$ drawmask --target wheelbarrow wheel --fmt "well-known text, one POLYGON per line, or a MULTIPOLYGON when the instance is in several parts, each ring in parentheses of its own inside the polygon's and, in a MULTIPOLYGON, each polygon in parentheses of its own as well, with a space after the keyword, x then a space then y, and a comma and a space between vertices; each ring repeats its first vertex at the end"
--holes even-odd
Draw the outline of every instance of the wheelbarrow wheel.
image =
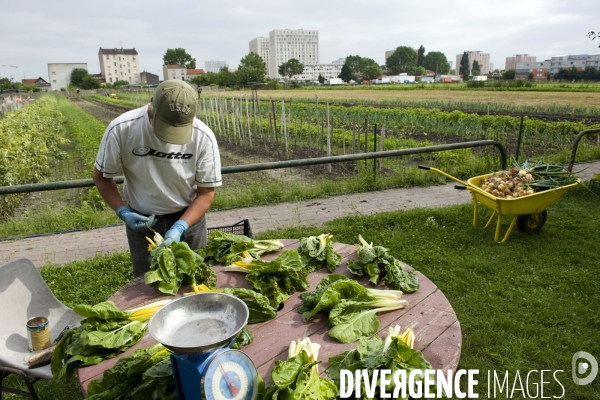
POLYGON ((544 210, 540 213, 534 214, 522 215, 518 217, 516 223, 517 227, 520 231, 527 232, 533 232, 538 231, 542 228, 546 221, 547 217, 547 210, 544 210))

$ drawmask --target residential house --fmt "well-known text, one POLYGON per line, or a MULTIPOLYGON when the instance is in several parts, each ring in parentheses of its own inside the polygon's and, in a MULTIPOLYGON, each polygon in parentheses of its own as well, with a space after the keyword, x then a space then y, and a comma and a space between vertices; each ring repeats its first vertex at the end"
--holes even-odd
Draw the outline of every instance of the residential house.
POLYGON ((39 78, 27 79, 22 79, 21 82, 24 85, 34 85, 39 88, 43 91, 47 91, 51 89, 51 85, 47 81, 40 77, 39 78))
POLYGON ((187 69, 185 65, 163 65, 163 79, 166 80, 178 79, 179 80, 187 80, 187 69))

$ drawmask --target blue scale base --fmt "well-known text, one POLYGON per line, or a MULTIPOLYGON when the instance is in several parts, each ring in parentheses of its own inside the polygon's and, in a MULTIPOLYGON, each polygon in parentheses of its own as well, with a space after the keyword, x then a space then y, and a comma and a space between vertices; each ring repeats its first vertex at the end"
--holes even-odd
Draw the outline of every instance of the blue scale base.
POLYGON ((202 399, 202 380, 210 363, 213 358, 224 351, 229 350, 229 346, 205 354, 187 355, 181 355, 171 354, 170 358, 175 380, 178 397, 179 400, 198 400, 202 399))

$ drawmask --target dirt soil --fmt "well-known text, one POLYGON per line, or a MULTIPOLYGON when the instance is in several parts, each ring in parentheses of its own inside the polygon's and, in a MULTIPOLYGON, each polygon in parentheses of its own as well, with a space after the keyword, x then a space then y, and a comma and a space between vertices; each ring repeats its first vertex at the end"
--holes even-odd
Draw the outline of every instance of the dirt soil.
POLYGON ((124 112, 129 111, 126 109, 118 110, 109 108, 110 105, 104 106, 104 104, 99 104, 85 100, 72 100, 74 104, 75 104, 85 112, 91 115, 97 119, 101 121, 107 125, 114 119, 124 112))

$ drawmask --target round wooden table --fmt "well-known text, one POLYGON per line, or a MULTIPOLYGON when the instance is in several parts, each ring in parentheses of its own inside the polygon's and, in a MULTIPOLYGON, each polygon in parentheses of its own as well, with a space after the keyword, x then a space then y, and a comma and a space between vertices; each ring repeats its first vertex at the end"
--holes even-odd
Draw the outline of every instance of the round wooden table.
MULTIPOLYGON (((415 340, 414 347, 422 352, 434 369, 449 370, 456 371, 460 357, 462 340, 460 325, 450 304, 442 292, 420 272, 416 271, 420 281, 420 289, 413 293, 402 296, 408 301, 409 305, 403 309, 377 315, 380 322, 378 335, 383 338, 387 335, 388 326, 400 325, 403 330, 409 327, 415 331, 415 340)), ((318 314, 314 319, 307 323, 302 322, 302 315, 295 310, 302 302, 299 297, 301 293, 295 293, 287 300, 275 319, 269 321, 247 326, 254 336, 253 342, 242 349, 252 360, 265 381, 270 381, 270 372, 275 365, 275 360, 283 360, 287 358, 287 353, 290 342, 306 336, 322 346, 318 357, 322 362, 320 369, 323 374, 328 365, 329 357, 356 347, 358 342, 342 344, 328 336, 327 316, 318 314)), ((154 288, 144 284, 143 278, 137 278, 109 298, 121 309, 125 310, 150 301, 164 295, 154 288)), ((121 358, 133 353, 136 349, 148 347, 156 343, 147 333, 137 344, 117 357, 93 366, 78 368, 78 378, 85 395, 90 381, 101 377, 104 371, 110 368, 121 358)), ((356 260, 356 246, 338 243, 334 243, 334 248, 342 257, 342 264, 333 272, 353 278, 367 287, 373 287, 368 281, 368 277, 357 277, 351 274, 346 267, 348 260, 356 260)), ((219 288, 234 287, 251 288, 243 273, 223 272, 223 266, 214 266, 217 276, 217 284, 219 288)), ((329 274, 327 270, 322 269, 309 274, 310 290, 314 290, 323 277, 329 274)), ((294 249, 298 247, 300 240, 286 239, 284 250, 294 249)), ((268 261, 277 258, 279 252, 265 255, 263 259, 268 261)), ((178 296, 191 291, 188 285, 179 290, 178 296)), ((412 269, 409 265, 404 264, 406 268, 412 269)))

